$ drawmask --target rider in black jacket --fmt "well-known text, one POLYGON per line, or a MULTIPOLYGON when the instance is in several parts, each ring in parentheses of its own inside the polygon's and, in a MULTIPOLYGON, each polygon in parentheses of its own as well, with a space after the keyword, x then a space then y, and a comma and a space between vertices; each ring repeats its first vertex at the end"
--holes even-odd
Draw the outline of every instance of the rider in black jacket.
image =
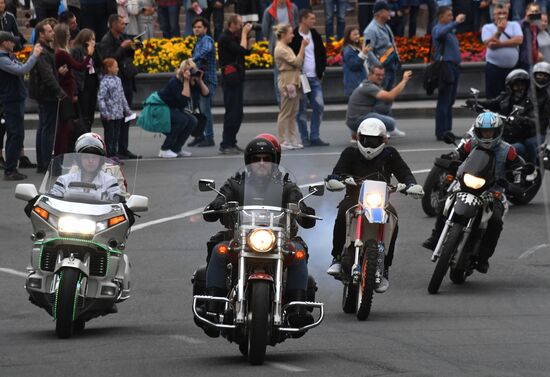
MULTIPOLYGON (((476 119, 473 138, 448 155, 449 158, 464 161, 469 155, 472 150, 478 147, 491 150, 495 153, 495 170, 497 178, 504 178, 505 173, 522 167, 525 163, 517 153, 514 147, 502 140, 502 122, 498 115, 490 112, 486 112, 479 115, 476 119)), ((480 253, 476 265, 477 270, 482 273, 487 273, 489 266, 488 259, 494 254, 503 225, 502 217, 505 211, 502 201, 493 197, 491 190, 503 191, 502 187, 494 187, 483 194, 483 199, 493 203, 493 214, 488 223, 486 231, 480 247, 480 253)), ((422 246, 430 250, 434 250, 445 225, 444 206, 446 201, 442 200, 438 208, 435 226, 430 237, 423 242, 422 246)))
MULTIPOLYGON (((341 272, 341 265, 340 261, 342 252, 345 245, 346 229, 346 211, 358 203, 360 187, 356 186, 352 177, 356 177, 384 181, 389 184, 393 174, 400 183, 407 185, 406 193, 416 198, 421 198, 423 194, 422 186, 418 185, 410 169, 395 148, 386 145, 387 137, 385 126, 380 120, 373 118, 367 118, 360 125, 357 132, 357 147, 348 147, 342 153, 331 175, 326 178, 326 188, 331 191, 338 191, 346 188, 346 194, 343 200, 338 204, 338 213, 334 225, 333 236, 332 263, 326 273, 337 277, 341 272), (342 183, 343 179, 346 184, 342 183)), ((376 291, 382 293, 389 287, 388 276, 388 269, 392 262, 395 244, 398 232, 398 227, 396 223, 393 232, 384 263, 385 268, 383 280, 376 291)), ((388 203, 388 210, 397 216, 394 206, 388 203)))
MULTIPOLYGON (((280 203, 261 203, 264 204, 285 207, 289 203, 297 203, 303 197, 300 188, 278 169, 277 163, 280 158, 272 142, 264 138, 256 138, 247 145, 244 156, 247 171, 229 178, 219 191, 226 196, 218 195, 204 210, 221 210, 226 202, 236 201, 243 206, 245 193, 245 180, 263 180, 267 179, 279 181, 283 184, 283 197, 280 203), (257 171, 257 167, 261 167, 265 164, 272 171, 265 176, 261 171, 257 171)), ((223 255, 215 251, 223 244, 228 244, 228 240, 218 243, 211 254, 207 269, 206 294, 212 296, 226 296, 226 267, 230 260, 227 254, 223 255)), ((287 281, 285 297, 290 301, 305 301, 308 278, 306 259, 294 261, 287 268, 287 281)), ((313 317, 306 311, 301 310, 289 314, 289 321, 292 326, 300 327, 306 324, 313 323, 313 317)), ((314 218, 299 217, 295 220, 304 228, 312 228, 316 222, 314 218)), ((296 225, 292 230, 294 248, 307 250, 302 240, 296 236, 297 230, 296 225)), ((223 216, 219 213, 208 213, 203 215, 204 219, 210 223, 219 220, 223 223, 223 216)), ((213 303, 209 302, 206 308, 207 314, 215 317, 219 307, 213 303)), ((315 215, 315 210, 300 202, 300 209, 304 214, 315 215)), ((219 336, 219 331, 211 328, 204 328, 207 335, 214 337, 219 336)))

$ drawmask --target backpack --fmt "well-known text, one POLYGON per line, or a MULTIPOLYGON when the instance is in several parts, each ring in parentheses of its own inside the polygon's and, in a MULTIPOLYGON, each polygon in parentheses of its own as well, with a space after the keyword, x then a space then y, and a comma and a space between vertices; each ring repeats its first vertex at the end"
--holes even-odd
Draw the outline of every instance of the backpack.
POLYGON ((150 132, 156 132, 165 134, 170 133, 171 129, 170 120, 170 112, 169 108, 159 96, 157 92, 153 92, 145 101, 143 105, 143 109, 137 121, 137 125, 143 129, 150 132))

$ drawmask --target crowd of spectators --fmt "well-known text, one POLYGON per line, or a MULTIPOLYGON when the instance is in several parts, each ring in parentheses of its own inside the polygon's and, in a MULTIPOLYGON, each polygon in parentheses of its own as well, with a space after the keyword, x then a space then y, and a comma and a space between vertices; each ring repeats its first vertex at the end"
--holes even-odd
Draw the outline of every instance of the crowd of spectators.
MULTIPOLYGON (((343 65, 342 90, 349 98, 346 122, 353 136, 359 122, 366 117, 375 117, 383 121, 392 138, 406 135, 396 127, 392 114, 392 103, 403 90, 411 76, 411 72, 403 72, 396 36, 416 36, 420 5, 427 4, 428 14, 426 32, 431 34, 431 59, 444 62, 446 75, 437 88, 435 135, 439 141, 452 126, 452 110, 460 77, 461 54, 456 33, 467 31, 481 31, 481 39, 487 48, 485 69, 486 93, 489 100, 505 90, 504 79, 515 67, 529 71, 534 64, 550 60, 550 35, 545 1, 525 4, 525 0, 421 0, 375 1, 366 12, 362 2, 358 2, 359 23, 365 27, 345 26, 345 15, 350 3, 340 0, 324 1, 325 22, 324 39, 309 0, 236 0, 235 13, 224 15, 228 4, 222 0, 115 0, 37 0, 22 5, 23 9, 34 7, 33 34, 30 39, 36 43, 30 64, 20 65, 10 53, 22 49, 27 41, 18 28, 16 18, 11 12, 16 0, 0 0, 0 31, 7 35, 0 52, 6 54, 5 66, 17 65, 16 71, 0 67, 1 74, 9 74, 14 86, 29 71, 29 96, 38 102, 39 120, 36 143, 38 173, 46 170, 52 155, 69 152, 75 138, 92 128, 98 99, 109 156, 119 160, 141 158, 129 150, 129 123, 125 118, 130 114, 138 71, 134 64, 134 52, 143 40, 153 37, 156 21, 165 39, 181 36, 179 17, 182 5, 186 19, 183 34, 197 36, 190 60, 176 70, 176 78, 157 94, 160 101, 164 101, 174 120, 159 153, 159 157, 170 158, 190 156, 182 147, 192 132, 194 137, 187 145, 191 147, 212 147, 216 145, 212 113, 212 98, 221 86, 225 108, 219 154, 242 153, 236 139, 243 119, 245 74, 244 58, 249 54, 252 39, 269 41, 269 50, 274 58, 274 91, 280 110, 277 122, 283 150, 330 145, 320 137, 325 102, 322 83, 327 63, 325 44, 333 38, 343 39, 342 61, 343 65), (309 124, 307 114, 308 106, 312 109, 309 124), (371 15, 366 23, 364 15, 371 15)), ((27 92, 21 90, 16 102, 6 98, 2 100, 7 125, 5 176, 14 179, 26 178, 16 170, 17 157, 21 166, 34 166, 23 154, 20 133, 24 126, 20 114, 27 92)))

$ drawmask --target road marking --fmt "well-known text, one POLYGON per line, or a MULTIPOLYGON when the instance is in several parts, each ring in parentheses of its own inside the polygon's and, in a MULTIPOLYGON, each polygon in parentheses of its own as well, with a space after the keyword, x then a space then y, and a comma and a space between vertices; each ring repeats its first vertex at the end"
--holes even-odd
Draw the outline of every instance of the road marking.
POLYGON ((305 372, 308 370, 303 368, 289 364, 285 363, 271 362, 265 362, 266 365, 289 372, 305 372))
POLYGON ((542 244, 531 248, 526 251, 519 256, 518 259, 522 259, 528 257, 533 254, 537 251, 541 249, 547 248, 550 245, 548 244, 542 244))
POLYGON ((25 272, 18 271, 10 268, 0 268, 0 272, 4 272, 9 274, 26 278, 28 274, 25 272))
POLYGON ((183 335, 172 335, 169 337, 178 340, 180 340, 193 345, 203 344, 206 342, 205 341, 187 336, 183 335))

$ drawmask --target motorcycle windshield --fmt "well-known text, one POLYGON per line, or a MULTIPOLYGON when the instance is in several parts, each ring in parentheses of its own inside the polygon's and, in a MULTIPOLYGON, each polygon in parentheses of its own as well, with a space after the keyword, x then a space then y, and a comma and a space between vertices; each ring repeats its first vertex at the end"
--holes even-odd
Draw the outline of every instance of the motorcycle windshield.
POLYGON ((52 160, 40 188, 40 193, 66 201, 93 204, 100 204, 119 203, 124 197, 126 188, 124 175, 119 165, 114 161, 100 155, 81 153, 73 153, 56 156, 52 160))
POLYGON ((458 170, 458 176, 462 177, 466 174, 485 179, 489 183, 483 186, 488 187, 494 181, 495 173, 495 156, 493 151, 477 147, 477 148, 473 149, 467 158, 460 166, 458 170))
POLYGON ((290 181, 294 182, 293 178, 290 173, 283 167, 274 163, 261 161, 256 163, 252 163, 248 165, 239 172, 243 178, 244 183, 243 200, 243 210, 240 215, 241 219, 241 224, 245 225, 266 226, 277 226, 284 217, 284 209, 287 203, 284 203, 284 183, 290 181))

